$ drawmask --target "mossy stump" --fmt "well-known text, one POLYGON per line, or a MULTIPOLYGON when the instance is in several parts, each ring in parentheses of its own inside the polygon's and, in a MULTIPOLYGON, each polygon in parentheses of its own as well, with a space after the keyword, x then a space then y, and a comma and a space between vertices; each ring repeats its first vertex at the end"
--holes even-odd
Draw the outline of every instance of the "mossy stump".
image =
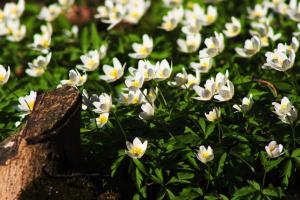
POLYGON ((30 115, 27 116, 26 122, 22 129, 19 133, 15 134, 8 138, 0 144, 0 194, 1 200, 12 200, 19 199, 20 193, 33 181, 41 177, 45 174, 51 174, 60 173, 77 170, 79 166, 80 132, 80 122, 81 96, 78 90, 71 87, 65 86, 49 92, 44 92, 38 93, 34 108, 30 115))

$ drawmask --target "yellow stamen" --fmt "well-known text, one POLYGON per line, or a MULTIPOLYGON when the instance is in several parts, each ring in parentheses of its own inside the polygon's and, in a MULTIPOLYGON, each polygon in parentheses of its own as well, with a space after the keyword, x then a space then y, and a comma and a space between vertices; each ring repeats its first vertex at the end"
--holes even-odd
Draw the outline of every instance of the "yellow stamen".
POLYGON ((143 152, 142 148, 138 147, 132 147, 129 152, 133 155, 136 156, 140 156, 143 152))
POLYGON ((118 77, 118 70, 117 69, 113 69, 110 73, 109 75, 112 77, 114 78, 112 79, 117 79, 118 77))
POLYGON ((98 121, 102 124, 103 124, 107 123, 108 119, 109 118, 105 115, 101 115, 98 117, 98 121))

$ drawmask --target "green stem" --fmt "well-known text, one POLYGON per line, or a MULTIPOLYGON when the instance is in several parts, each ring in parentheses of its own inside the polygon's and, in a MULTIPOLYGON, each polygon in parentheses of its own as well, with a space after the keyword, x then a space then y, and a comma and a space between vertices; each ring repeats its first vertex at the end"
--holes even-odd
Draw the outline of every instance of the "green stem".
POLYGON ((217 120, 218 131, 219 135, 219 143, 223 142, 222 141, 222 132, 224 132, 220 130, 223 129, 221 127, 220 120, 217 120))
POLYGON ((290 122, 290 125, 292 130, 292 134, 293 148, 297 147, 296 146, 295 135, 295 127, 292 122, 291 124, 290 122))
POLYGON ((121 131, 124 137, 125 141, 127 141, 127 137, 125 132, 121 124, 119 119, 114 111, 112 111, 112 112, 114 116, 121 131))
POLYGON ((211 170, 209 165, 207 165, 208 167, 208 179, 205 191, 207 191, 209 187, 210 182, 211 170))
MULTIPOLYGON (((262 182, 262 186, 263 188, 265 184, 266 174, 267 176, 266 166, 264 166, 264 172, 262 182)), ((267 166, 269 162, 269 161, 267 157, 267 166)))

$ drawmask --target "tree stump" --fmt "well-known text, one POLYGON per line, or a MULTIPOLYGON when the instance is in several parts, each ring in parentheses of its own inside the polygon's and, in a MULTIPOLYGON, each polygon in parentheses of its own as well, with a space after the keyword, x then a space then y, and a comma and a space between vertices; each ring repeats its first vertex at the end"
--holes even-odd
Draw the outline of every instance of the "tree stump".
POLYGON ((34 180, 46 174, 50 174, 61 173, 72 170, 76 170, 79 164, 80 134, 80 124, 81 96, 78 90, 72 87, 64 86, 53 91, 42 93, 38 93, 34 108, 31 114, 27 118, 24 128, 18 133, 8 138, 0 144, 0 200, 13 200, 18 199, 21 192, 24 189, 34 180))

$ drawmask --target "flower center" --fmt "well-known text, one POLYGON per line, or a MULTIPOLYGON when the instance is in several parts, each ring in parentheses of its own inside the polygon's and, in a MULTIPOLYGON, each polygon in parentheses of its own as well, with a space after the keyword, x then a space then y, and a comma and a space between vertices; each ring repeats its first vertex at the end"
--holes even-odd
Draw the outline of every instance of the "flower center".
POLYGON ((142 148, 138 147, 133 147, 130 149, 130 153, 135 156, 140 156, 143 152, 142 148))
POLYGON ((210 155, 208 151, 205 151, 201 153, 202 157, 206 159, 209 158, 210 155))
POLYGON ((148 53, 148 49, 147 48, 143 46, 143 47, 140 48, 138 53, 142 55, 147 55, 148 53))
POLYGON ((96 63, 93 59, 89 59, 87 62, 87 68, 92 69, 96 63))
POLYGON ((0 82, 4 81, 5 77, 3 74, 0 74, 0 82))
POLYGON ((32 111, 34 107, 35 101, 29 101, 31 102, 27 102, 27 105, 30 111, 32 111))
POLYGON ((211 23, 215 20, 215 16, 211 15, 207 15, 206 17, 206 21, 209 23, 211 23))
POLYGON ((100 115, 98 119, 101 124, 103 124, 107 123, 108 119, 109 118, 105 115, 100 115))
POLYGON ((110 73, 110 76, 114 78, 112 79, 117 79, 118 77, 118 70, 117 69, 113 69, 110 73))
POLYGON ((136 80, 132 82, 132 86, 138 88, 140 84, 138 83, 140 82, 136 80))

